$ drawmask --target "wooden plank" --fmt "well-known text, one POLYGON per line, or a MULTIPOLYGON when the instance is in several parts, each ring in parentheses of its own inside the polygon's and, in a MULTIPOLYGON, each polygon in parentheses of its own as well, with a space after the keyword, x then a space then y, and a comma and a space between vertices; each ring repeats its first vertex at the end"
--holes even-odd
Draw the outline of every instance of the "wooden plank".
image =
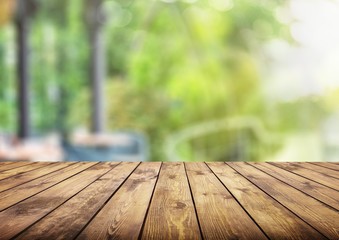
POLYGON ((339 216, 338 211, 332 208, 296 189, 272 177, 248 164, 238 162, 240 163, 226 163, 264 191, 301 218, 328 238, 333 239, 339 239, 339 222, 338 220, 339 216))
POLYGON ((317 164, 305 163, 295 163, 300 166, 311 170, 314 171, 321 173, 334 178, 339 179, 339 172, 335 170, 316 165, 317 164))
POLYGON ((1 161, 0 159, 0 169, 2 165, 4 166, 15 163, 14 161, 1 161))
POLYGON ((9 161, 9 164, 6 164, 2 165, 3 163, 0 164, 1 165, 0 170, 0 174, 5 171, 10 170, 21 167, 33 164, 33 162, 13 162, 12 165, 9 161))
POLYGON ((316 182, 312 181, 290 172, 267 163, 250 163, 255 167, 276 178, 284 182, 317 199, 325 203, 338 210, 339 210, 339 192, 333 189, 327 187, 316 182))
POLYGON ((7 239, 12 238, 62 204, 83 189, 114 167, 118 163, 98 163, 92 167, 42 192, 12 206, 1 212, 0 213, 0 218, 2 223, 0 226, 0 233, 1 231, 0 239, 7 239))
POLYGON ((319 165, 317 166, 322 166, 322 167, 334 170, 339 171, 339 165, 334 164, 327 162, 309 162, 312 164, 319 165))
POLYGON ((210 170, 205 163, 185 163, 188 177, 200 224, 202 233, 204 239, 267 239, 263 233, 222 184, 210 170))
POLYGON ((32 164, 32 162, 26 162, 20 161, 22 162, 10 162, 0 163, 0 172, 1 172, 12 169, 27 165, 32 164))
POLYGON ((55 172, 49 174, 45 176, 24 184, 18 186, 0 193, 0 211, 1 211, 17 203, 18 202, 30 197, 72 176, 96 164, 94 163, 84 162, 82 163, 76 163, 70 166, 55 172))
POLYGON ((109 198, 133 171, 137 167, 139 163, 122 163, 101 177, 85 189, 73 197, 50 214, 45 217, 40 221, 19 235, 16 239, 55 239, 53 240, 62 239, 74 239, 82 229, 105 203, 109 198))
POLYGON ((283 162, 276 163, 272 163, 274 162, 270 163, 278 167, 282 168, 306 178, 332 188, 336 190, 339 190, 339 181, 335 178, 333 178, 322 173, 311 171, 293 163, 281 163, 283 162))
POLYGON ((45 163, 33 163, 16 168, 8 170, 1 172, 0 173, 0 180, 2 180, 13 176, 22 174, 33 170, 36 169, 46 166, 52 163, 43 162, 45 163))
POLYGON ((182 163, 163 163, 147 217, 142 235, 142 239, 201 239, 201 236, 197 219, 185 171, 184 164, 182 163))
POLYGON ((0 192, 30 181, 31 181, 39 177, 46 175, 50 173, 66 167, 74 163, 53 163, 51 164, 41 168, 35 169, 31 171, 17 175, 7 178, 1 181, 0 182, 0 192))
POLYGON ((233 169, 223 163, 207 163, 212 170, 224 184, 227 188, 252 217, 261 228, 267 235, 271 239, 327 239, 322 235, 276 201, 262 191, 233 169))
POLYGON ((157 162, 151 162, 147 163, 141 163, 138 167, 117 192, 113 196, 77 238, 78 239, 138 239, 145 217, 146 212, 148 208, 159 171, 161 163, 157 162))

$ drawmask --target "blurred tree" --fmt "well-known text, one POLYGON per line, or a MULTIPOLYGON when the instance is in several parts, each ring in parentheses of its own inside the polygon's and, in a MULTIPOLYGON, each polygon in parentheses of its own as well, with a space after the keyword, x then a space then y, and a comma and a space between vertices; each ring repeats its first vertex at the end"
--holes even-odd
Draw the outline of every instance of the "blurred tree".
POLYGON ((89 73, 91 86, 91 107, 92 111, 91 118, 91 128, 94 133, 99 133, 104 131, 105 126, 104 120, 105 116, 104 111, 104 92, 105 68, 105 51, 104 34, 102 29, 105 22, 106 17, 102 8, 103 0, 87 0, 85 7, 85 19, 87 27, 88 34, 90 54, 90 63, 89 67, 90 71, 89 73))
POLYGON ((29 67, 30 59, 30 45, 29 36, 31 33, 31 20, 36 10, 37 5, 35 0, 18 0, 16 6, 16 18, 15 20, 16 24, 17 46, 17 63, 18 84, 17 98, 18 122, 17 120, 18 128, 18 137, 22 139, 28 138, 31 133, 31 125, 30 102, 31 83, 30 66, 29 67))
MULTIPOLYGON (((88 49, 87 35, 83 18, 84 6, 82 0, 75 0, 71 2, 65 1, 56 1, 48 2, 39 0, 39 5, 40 9, 33 23, 35 33, 32 37, 34 57, 33 59, 34 79, 34 96, 33 100, 35 104, 35 130, 39 132, 46 132, 54 129, 60 131, 65 135, 74 127, 73 123, 69 120, 74 109, 69 108, 76 99, 78 90, 89 88, 88 75, 88 58, 89 54, 88 49), (48 117, 44 112, 49 111, 48 117), (45 68, 39 68, 42 64, 45 68)), ((89 111, 88 103, 81 106, 89 111)))
MULTIPOLYGON (((90 89, 97 88, 88 81, 89 76, 90 56, 104 51, 100 42, 100 32, 104 33, 103 42, 107 43, 105 52, 107 56, 107 82, 97 89, 103 88, 107 99, 106 109, 108 130, 132 128, 145 132, 151 139, 154 160, 163 159, 162 147, 163 141, 170 134, 187 126, 220 118, 249 115, 255 116, 265 123, 270 117, 262 92, 262 81, 257 65, 258 51, 261 55, 262 44, 271 39, 278 38, 289 39, 288 26, 282 24, 276 19, 274 9, 285 4, 282 0, 262 0, 253 2, 248 0, 150 1, 116 0, 93 0, 51 1, 37 0, 39 9, 32 20, 32 33, 30 38, 32 59, 32 120, 36 131, 43 132, 57 130, 67 133, 76 126, 82 125, 91 126, 90 89), (97 7, 106 14, 95 14, 97 7)), ((276 108, 282 113, 276 115, 277 123, 271 126, 272 131, 294 130, 303 124, 298 108, 308 108, 314 117, 323 108, 323 104, 313 103, 307 98, 297 103, 281 104, 276 108)), ((7 115, 11 112, 10 94, 2 89, 10 89, 9 80, 14 66, 6 62, 11 48, 7 48, 14 37, 10 34, 0 32, 0 112, 0 116, 7 115)), ((224 142, 224 146, 231 142, 231 138, 242 139, 235 131, 221 133, 213 138, 224 142)), ((245 129, 241 135, 251 140, 247 141, 233 140, 241 144, 256 146, 262 144, 252 136, 249 130, 245 129)), ((212 136, 192 143, 203 148, 210 148, 214 144, 212 136)), ((239 146, 235 143, 228 148, 217 150, 228 156, 237 155, 239 146)), ((0 118, 1 128, 10 129, 9 117, 0 118)), ((93 79, 102 75, 97 71, 92 70, 93 79)), ((95 67, 93 61, 92 68, 103 69, 103 64, 95 67)), ((328 108, 333 101, 328 99, 325 104, 328 108)), ((250 148, 248 155, 255 154, 250 148)))

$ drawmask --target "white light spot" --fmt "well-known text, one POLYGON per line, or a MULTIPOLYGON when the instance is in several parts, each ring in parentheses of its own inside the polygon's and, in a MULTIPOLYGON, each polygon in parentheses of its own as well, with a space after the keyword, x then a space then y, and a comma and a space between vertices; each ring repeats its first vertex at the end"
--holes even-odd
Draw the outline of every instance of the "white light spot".
POLYGON ((209 2, 210 6, 219 11, 227 11, 233 8, 233 0, 210 0, 209 2))

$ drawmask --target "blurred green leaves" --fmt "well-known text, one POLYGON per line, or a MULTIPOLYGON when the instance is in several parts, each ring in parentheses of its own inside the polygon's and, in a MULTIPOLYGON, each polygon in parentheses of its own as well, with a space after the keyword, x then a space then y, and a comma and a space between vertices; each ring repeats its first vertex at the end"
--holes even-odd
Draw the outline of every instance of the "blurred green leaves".
MULTIPOLYGON (((256 54, 261 51, 262 44, 273 38, 289 39, 288 27, 277 21, 274 10, 284 5, 286 1, 276 0, 267 0, 253 1, 246 0, 148 1, 118 1, 108 0, 101 6, 106 12, 104 30, 106 37, 107 78, 105 94, 106 100, 108 130, 132 129, 144 132, 151 138, 153 160, 164 159, 163 144, 168 136, 191 125, 216 119, 238 116, 254 116, 272 131, 292 131, 301 127, 314 127, 319 122, 318 117, 323 110, 337 107, 337 93, 333 93, 321 103, 316 103, 307 98, 296 102, 276 104, 275 117, 267 108, 267 103, 262 92, 262 77, 259 72, 256 54), (314 121, 301 120, 299 109, 308 109, 314 121)), ((88 73, 89 54, 88 31, 85 20, 85 1, 80 0, 64 1, 47 1, 39 0, 37 12, 32 21, 31 45, 32 53, 32 84, 34 123, 36 132, 61 131, 70 131, 80 125, 89 126, 90 113, 89 102, 90 87, 88 73)), ((252 136, 253 129, 244 129, 237 131, 225 131, 183 144, 182 151, 189 159, 194 157, 194 146, 201 151, 207 151, 212 160, 232 159, 232 156, 239 154, 239 148, 244 148, 248 159, 259 159, 255 148, 262 145, 261 140, 252 136)), ((1 129, 12 129, 13 123, 7 115, 13 112, 14 104, 4 97, 4 89, 10 88, 7 79, 14 79, 15 66, 6 64, 4 60, 7 49, 3 47, 5 43, 14 39, 0 33, 0 119, 1 129)))

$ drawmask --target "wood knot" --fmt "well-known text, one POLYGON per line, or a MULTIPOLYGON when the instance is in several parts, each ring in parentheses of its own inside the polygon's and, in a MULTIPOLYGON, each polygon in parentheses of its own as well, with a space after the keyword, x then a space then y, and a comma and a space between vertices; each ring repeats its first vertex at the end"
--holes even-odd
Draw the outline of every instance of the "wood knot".
POLYGON ((184 209, 187 205, 184 203, 179 201, 177 202, 176 203, 176 208, 179 209, 184 209))

